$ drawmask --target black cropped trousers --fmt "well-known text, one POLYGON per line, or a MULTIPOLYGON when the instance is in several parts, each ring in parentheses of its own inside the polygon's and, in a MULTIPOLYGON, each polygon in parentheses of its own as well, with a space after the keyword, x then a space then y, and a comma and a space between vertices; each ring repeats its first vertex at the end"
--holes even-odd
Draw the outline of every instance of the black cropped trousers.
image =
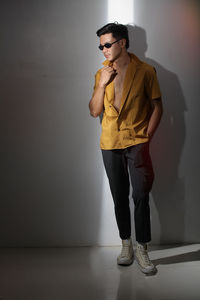
POLYGON ((154 179, 154 174, 151 159, 149 152, 149 143, 144 143, 136 145, 124 149, 102 150, 103 160, 106 172, 108 177, 110 188, 114 203, 115 216, 119 231, 119 235, 121 239, 128 239, 131 235, 131 217, 129 203, 130 182, 129 177, 132 185, 132 195, 134 203, 134 216, 136 240, 142 243, 148 243, 151 239, 151 225, 150 218, 149 195, 154 179))

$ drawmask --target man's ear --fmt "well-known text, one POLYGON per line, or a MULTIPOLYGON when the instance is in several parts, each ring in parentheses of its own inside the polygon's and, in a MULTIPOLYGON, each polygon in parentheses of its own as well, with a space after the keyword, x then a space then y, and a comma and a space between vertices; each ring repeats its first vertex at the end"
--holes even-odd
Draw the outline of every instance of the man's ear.
POLYGON ((124 48, 126 47, 126 39, 124 38, 120 40, 121 47, 124 48))

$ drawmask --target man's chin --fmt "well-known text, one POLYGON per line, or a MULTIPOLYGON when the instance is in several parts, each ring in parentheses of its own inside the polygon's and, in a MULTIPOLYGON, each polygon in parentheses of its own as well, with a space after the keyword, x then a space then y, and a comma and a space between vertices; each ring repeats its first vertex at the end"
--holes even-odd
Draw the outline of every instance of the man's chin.
POLYGON ((111 57, 109 56, 105 56, 105 58, 109 61, 111 61, 111 57))
POLYGON ((110 62, 113 62, 115 60, 113 58, 109 57, 106 59, 110 62))

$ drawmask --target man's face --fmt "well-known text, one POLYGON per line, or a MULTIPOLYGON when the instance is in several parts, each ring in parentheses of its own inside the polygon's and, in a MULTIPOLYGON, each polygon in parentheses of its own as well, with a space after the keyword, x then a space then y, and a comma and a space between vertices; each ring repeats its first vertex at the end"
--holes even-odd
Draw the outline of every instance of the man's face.
MULTIPOLYGON (((104 47, 102 51, 106 59, 112 62, 117 59, 120 55, 122 51, 122 48, 120 44, 120 41, 119 41, 115 43, 109 48, 104 47)), ((112 43, 116 41, 117 39, 112 36, 112 33, 106 33, 108 34, 101 35, 100 38, 100 43, 101 45, 105 45, 107 43, 112 43)))

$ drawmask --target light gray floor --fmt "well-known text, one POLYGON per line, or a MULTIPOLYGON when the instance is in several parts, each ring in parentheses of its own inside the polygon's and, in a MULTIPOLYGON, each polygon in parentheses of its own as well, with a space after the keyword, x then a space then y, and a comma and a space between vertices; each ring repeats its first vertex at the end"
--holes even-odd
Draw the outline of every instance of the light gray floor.
POLYGON ((157 266, 158 272, 155 276, 145 276, 139 269, 136 262, 127 267, 117 266, 116 262, 116 258, 120 251, 120 247, 99 247, 53 248, 5 248, 0 249, 0 300, 89 300, 188 300, 200 300, 200 244, 190 244, 192 245, 156 246, 150 246, 149 251, 150 257, 157 266))

